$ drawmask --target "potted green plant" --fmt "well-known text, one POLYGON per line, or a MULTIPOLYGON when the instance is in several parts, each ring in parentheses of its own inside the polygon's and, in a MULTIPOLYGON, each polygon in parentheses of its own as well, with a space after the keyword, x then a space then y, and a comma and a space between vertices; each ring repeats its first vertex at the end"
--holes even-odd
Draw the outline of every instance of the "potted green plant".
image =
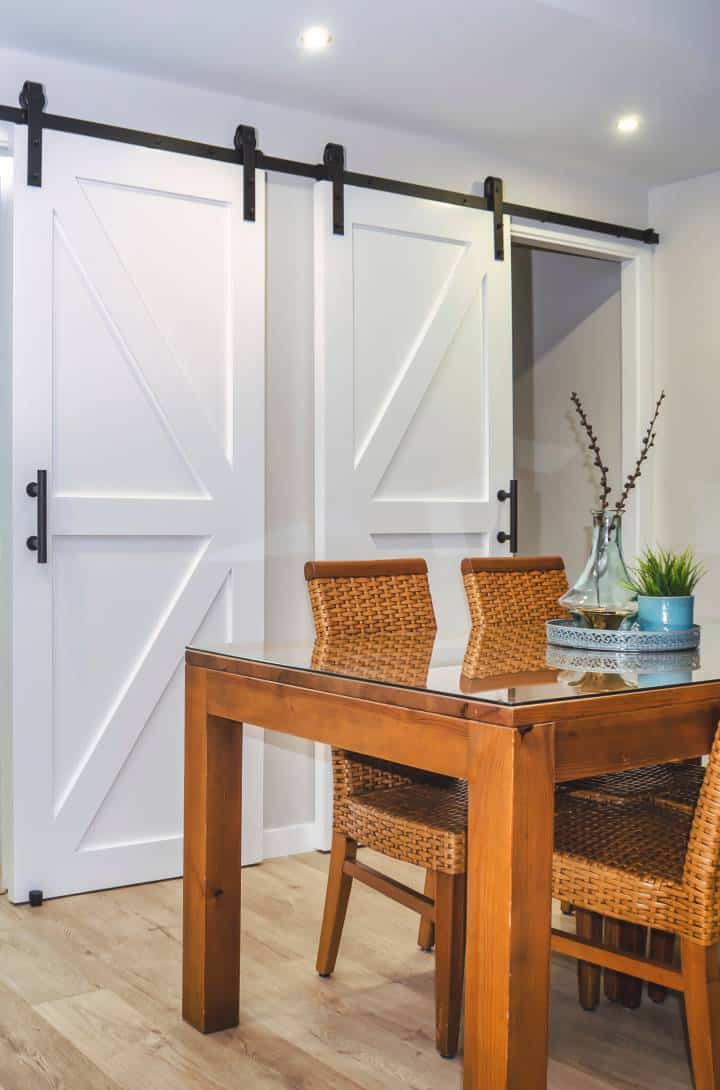
POLYGON ((658 548, 647 548, 632 571, 630 586, 637 592, 638 607, 637 620, 642 630, 685 630, 691 628, 694 622, 694 590, 705 571, 690 547, 680 552, 658 548))

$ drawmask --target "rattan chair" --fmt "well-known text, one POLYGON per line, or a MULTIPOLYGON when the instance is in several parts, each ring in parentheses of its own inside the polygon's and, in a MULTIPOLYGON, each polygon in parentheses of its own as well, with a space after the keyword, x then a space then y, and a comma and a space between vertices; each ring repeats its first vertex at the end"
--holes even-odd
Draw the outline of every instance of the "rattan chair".
MULTIPOLYGON (((565 793, 569 798, 610 807, 618 811, 631 810, 639 804, 652 804, 659 809, 677 812, 692 820, 705 776, 705 769, 693 761, 657 766, 594 777, 566 785, 565 793)), ((648 940, 645 929, 618 919, 606 919, 601 923, 582 910, 577 913, 577 932, 590 939, 604 933, 604 942, 627 954, 635 954, 644 950, 648 940)), ((604 975, 604 993, 607 998, 631 1009, 639 1007, 642 1000, 642 980, 606 968, 604 975)), ((599 1001, 600 985, 600 970, 589 965, 579 968, 581 1006, 592 1011, 599 1001)), ((675 949, 675 936, 653 926, 649 939, 649 956, 656 961, 672 962, 675 949)), ((648 997, 658 1004, 664 1002, 667 992, 662 985, 648 981, 648 997)))
MULTIPOLYGON (((481 635, 494 627, 537 626, 554 617, 568 616, 557 600, 569 589, 563 559, 557 556, 533 557, 479 557, 463 559, 461 567, 473 630, 481 635)), ((703 779, 703 770, 685 763, 609 774, 563 785, 558 791, 558 800, 567 795, 617 807, 654 800, 659 804, 692 814, 703 779)), ((606 970, 604 984, 605 996, 630 1008, 636 1007, 641 1003, 642 981, 606 970)), ((606 941, 615 943, 618 949, 632 953, 645 946, 647 937, 643 929, 620 921, 607 920, 604 924, 606 941)), ((593 1009, 599 1001, 600 974, 593 966, 579 963, 579 1000, 584 1009, 593 1009)), ((651 952, 658 959, 672 959, 674 942, 671 937, 656 928, 650 936, 651 952)), ((576 926, 579 934, 592 938, 599 924, 581 909, 576 911, 576 926)), ((663 1002, 666 992, 659 986, 649 983, 649 995, 656 1002, 663 1002)), ((573 913, 572 903, 564 901, 562 907, 566 914, 573 913)), ((534 646, 537 641, 536 631, 529 643, 534 646)))
POLYGON ((694 812, 647 801, 619 807, 569 795, 557 809, 553 874, 553 894, 581 906, 595 925, 580 952, 575 941, 554 932, 553 948, 601 966, 683 992, 695 1090, 720 1090, 720 971, 718 965, 720 934, 720 734, 718 730, 694 812), (613 946, 602 942, 603 918, 617 920, 642 929, 653 928, 680 940, 680 971, 669 968, 666 962, 639 957, 645 948, 619 956, 613 946))
MULTIPOLYGON (((317 966, 320 976, 329 977, 334 970, 353 880, 358 880, 421 914, 420 945, 429 950, 435 944, 436 1044, 442 1056, 453 1057, 457 1051, 461 1015, 464 966, 467 796, 465 784, 334 748, 332 755, 334 790, 333 839, 317 966), (358 842, 387 856, 424 867, 427 876, 423 895, 356 860, 358 842)), ((309 562, 305 570, 317 636, 314 664, 360 675, 421 685, 425 684, 436 627, 425 562, 418 559, 358 562, 309 562)))

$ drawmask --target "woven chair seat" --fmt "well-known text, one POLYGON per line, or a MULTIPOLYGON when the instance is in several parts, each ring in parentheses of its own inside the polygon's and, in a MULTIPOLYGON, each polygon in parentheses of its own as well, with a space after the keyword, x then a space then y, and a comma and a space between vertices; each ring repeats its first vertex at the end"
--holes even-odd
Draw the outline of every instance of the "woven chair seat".
POLYGON ((676 764, 660 765, 597 776, 565 785, 564 790, 573 797, 610 805, 623 806, 654 802, 658 806, 676 810, 689 815, 694 814, 706 771, 698 765, 676 764))
POLYGON ((360 843, 391 857, 431 870, 451 874, 465 873, 466 865, 467 787, 463 781, 451 781, 444 786, 422 783, 386 788, 347 798, 335 806, 335 826, 360 843))
POLYGON ((602 915, 684 935, 702 943, 710 941, 704 914, 693 912, 691 889, 684 881, 685 862, 692 822, 691 815, 667 808, 640 804, 616 807, 566 796, 556 810, 553 873, 553 896, 602 915))

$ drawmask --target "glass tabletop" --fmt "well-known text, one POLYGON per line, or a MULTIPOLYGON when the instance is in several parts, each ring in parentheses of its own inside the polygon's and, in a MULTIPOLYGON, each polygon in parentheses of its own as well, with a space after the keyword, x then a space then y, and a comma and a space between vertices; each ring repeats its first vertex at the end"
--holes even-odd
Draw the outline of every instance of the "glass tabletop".
POLYGON ((507 706, 551 702, 655 688, 669 688, 720 680, 720 623, 704 624, 697 650, 630 653, 591 651, 553 646, 547 642, 545 624, 503 628, 498 626, 453 637, 414 634, 321 638, 311 643, 231 643, 195 642, 189 650, 343 678, 363 680, 507 706))

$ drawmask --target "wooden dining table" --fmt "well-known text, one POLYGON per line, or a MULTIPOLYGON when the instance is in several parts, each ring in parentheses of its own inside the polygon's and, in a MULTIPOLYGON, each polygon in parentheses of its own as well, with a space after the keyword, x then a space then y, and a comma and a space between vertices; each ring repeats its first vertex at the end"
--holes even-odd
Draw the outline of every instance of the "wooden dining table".
MULTIPOLYGON (((551 931, 551 890, 555 785, 586 776, 697 757, 708 753, 720 714, 720 625, 706 625, 699 650, 622 658, 547 647, 543 625, 474 632, 460 640, 437 638, 430 652, 425 683, 403 684, 406 641, 362 639, 289 646, 197 644, 186 651, 183 1017, 204 1034, 230 1028, 239 1023, 241 902, 242 722, 468 781, 467 916, 464 1051, 464 1090, 544 1090, 547 1084, 550 949, 581 956, 581 939, 551 931)), ((308 934, 308 973, 312 972, 315 936, 308 934)))

